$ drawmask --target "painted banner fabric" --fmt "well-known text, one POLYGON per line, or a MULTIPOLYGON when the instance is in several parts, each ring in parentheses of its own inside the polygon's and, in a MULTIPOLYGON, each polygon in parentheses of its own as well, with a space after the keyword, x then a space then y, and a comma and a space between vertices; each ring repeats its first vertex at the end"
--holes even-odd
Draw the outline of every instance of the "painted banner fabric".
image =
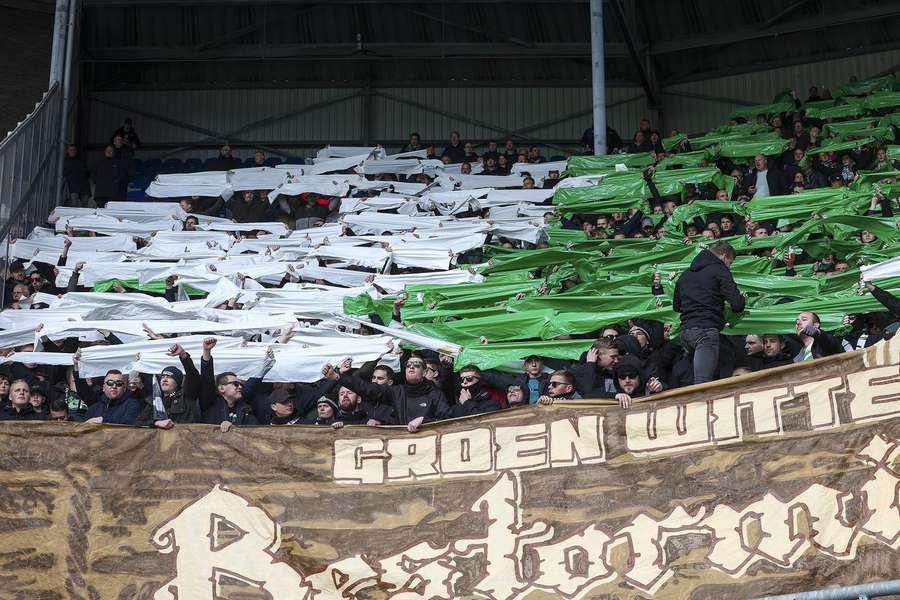
POLYGON ((749 598, 882 579, 900 570, 900 512, 895 497, 900 478, 900 337, 859 352, 663 394, 623 410, 599 401, 574 401, 551 407, 533 406, 427 426, 415 435, 396 428, 237 427, 224 434, 215 426, 179 425, 172 431, 63 423, 0 423, 0 539, 6 559, 3 570, 5 594, 19 598, 114 598, 210 600, 229 597, 287 599, 338 598, 647 598, 683 600, 749 598))

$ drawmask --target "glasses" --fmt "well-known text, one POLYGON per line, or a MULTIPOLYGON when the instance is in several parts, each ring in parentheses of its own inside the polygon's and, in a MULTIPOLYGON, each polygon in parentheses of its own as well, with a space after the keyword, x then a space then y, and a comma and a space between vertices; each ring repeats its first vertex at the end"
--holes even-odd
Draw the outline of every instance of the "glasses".
POLYGON ((476 376, 462 376, 461 378, 460 376, 460 381, 464 383, 470 383, 474 381, 479 381, 479 379, 481 379, 476 376))
POLYGON ((549 383, 550 386, 561 386, 568 385, 568 383, 567 382, 559 381, 552 381, 552 379, 549 383))
POLYGON ((419 361, 410 361, 408 362, 407 363, 407 368, 422 368, 424 367, 424 363, 419 361))
POLYGON ((123 387, 125 386, 125 382, 121 380, 106 380, 104 384, 110 387, 123 387))
POLYGON ((231 381, 227 381, 222 383, 223 386, 232 385, 236 387, 242 387, 243 385, 242 381, 237 380, 233 380, 231 381))
POLYGON ((624 374, 619 377, 621 379, 625 379, 636 380, 640 377, 636 374, 624 374))

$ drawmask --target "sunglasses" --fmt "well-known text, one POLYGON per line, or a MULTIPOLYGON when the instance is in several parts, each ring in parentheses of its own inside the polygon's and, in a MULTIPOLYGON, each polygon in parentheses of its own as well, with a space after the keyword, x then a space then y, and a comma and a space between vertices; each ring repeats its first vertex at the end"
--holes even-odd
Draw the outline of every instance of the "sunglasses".
POLYGON ((476 376, 462 376, 464 377, 460 377, 460 381, 464 383, 469 383, 474 381, 478 381, 480 379, 476 376))
POLYGON ((568 385, 566 382, 558 381, 550 381, 549 384, 551 386, 559 386, 568 385))
POLYGON ((640 378, 638 374, 623 374, 618 377, 621 379, 632 379, 636 380, 640 378))
POLYGON ((105 380, 105 385, 112 387, 123 387, 126 385, 124 381, 120 380, 105 380))
POLYGON ((422 368, 424 367, 424 363, 419 361, 411 361, 407 363, 407 368, 422 368))
POLYGON ((232 385, 236 387, 243 387, 243 383, 237 380, 236 380, 225 382, 221 385, 232 385))

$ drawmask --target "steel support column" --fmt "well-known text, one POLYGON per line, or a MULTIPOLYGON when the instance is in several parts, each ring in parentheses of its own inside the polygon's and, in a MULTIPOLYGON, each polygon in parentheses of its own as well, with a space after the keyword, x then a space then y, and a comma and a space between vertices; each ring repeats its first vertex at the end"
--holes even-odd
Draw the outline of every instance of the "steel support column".
POLYGON ((60 103, 59 128, 57 144, 59 149, 57 158, 54 197, 57 206, 65 203, 62 192, 64 190, 63 171, 66 145, 70 142, 69 135, 70 128, 69 124, 70 114, 72 75, 72 68, 74 52, 74 41, 77 22, 78 0, 66 0, 69 2, 68 19, 66 33, 65 55, 60 103))
POLYGON ((592 89, 593 101, 594 155, 605 155, 607 151, 606 144, 606 119, 604 34, 603 29, 603 0, 590 0, 591 22, 592 89))
POLYGON ((63 75, 66 41, 66 34, 68 22, 69 0, 56 0, 51 56, 50 74, 48 88, 52 87, 53 83, 60 81, 63 75))

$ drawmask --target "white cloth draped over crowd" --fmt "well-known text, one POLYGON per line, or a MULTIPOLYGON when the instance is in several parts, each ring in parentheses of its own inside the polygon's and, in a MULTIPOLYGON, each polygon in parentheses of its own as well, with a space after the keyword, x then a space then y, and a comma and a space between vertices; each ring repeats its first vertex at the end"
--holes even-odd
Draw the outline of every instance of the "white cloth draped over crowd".
MULTIPOLYGON (((271 348, 276 362, 265 380, 308 382, 319 380, 322 363, 351 358, 355 364, 375 360, 397 365, 400 341, 456 355, 461 347, 396 327, 368 323, 378 335, 362 336, 352 332, 369 319, 344 317, 344 298, 367 293, 374 299, 400 292, 409 285, 483 282, 476 270, 456 265, 460 253, 481 248, 492 234, 513 242, 539 243, 544 237, 544 214, 553 208, 541 204, 553 196, 553 189, 522 189, 523 169, 506 176, 461 175, 455 166, 427 159, 422 151, 387 156, 381 148, 327 147, 310 164, 156 176, 147 191, 153 202, 110 202, 102 209, 59 207, 47 219, 52 228, 38 228, 9 245, 9 258, 21 260, 27 268, 38 262, 57 265, 69 240, 66 262, 56 267, 55 286, 64 291, 78 266, 78 286, 89 288, 111 280, 160 289, 167 278, 175 277, 177 301, 139 292, 73 292, 57 295, 38 293, 20 302, 23 309, 40 303, 42 310, 5 309, 0 315, 0 348, 7 351, 3 361, 66 366, 77 360, 81 377, 101 377, 108 369, 155 374, 178 361, 165 353, 176 340, 198 360, 203 336, 217 336, 216 369, 250 377, 271 348), (321 227, 292 231, 283 222, 235 223, 229 219, 199 215, 196 232, 182 230, 187 214, 176 200, 192 196, 229 198, 246 190, 267 190, 270 203, 281 197, 309 193, 339 198, 339 210, 321 227), (45 351, 45 345, 71 338, 90 345, 77 355, 45 351), (387 174, 409 176, 421 173, 436 178, 433 184, 376 180, 387 174), (489 208, 491 219, 456 216, 489 208), (33 344, 34 351, 9 353, 11 349, 33 344), (120 344, 102 342, 113 335, 120 344), (238 310, 224 310, 229 303, 238 310)), ((535 165, 534 179, 542 182, 549 169, 565 165, 535 165)))

